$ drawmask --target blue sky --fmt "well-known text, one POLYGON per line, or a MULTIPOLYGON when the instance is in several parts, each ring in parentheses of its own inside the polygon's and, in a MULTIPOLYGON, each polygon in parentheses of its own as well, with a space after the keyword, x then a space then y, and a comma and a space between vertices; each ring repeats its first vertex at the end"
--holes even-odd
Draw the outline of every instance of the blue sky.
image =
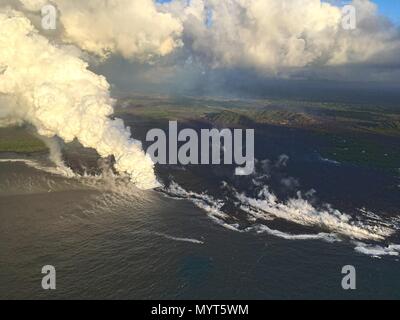
POLYGON ((400 0, 375 0, 375 1, 378 5, 380 9, 381 13, 391 18, 391 20, 392 20, 398 24, 400 24, 400 0))

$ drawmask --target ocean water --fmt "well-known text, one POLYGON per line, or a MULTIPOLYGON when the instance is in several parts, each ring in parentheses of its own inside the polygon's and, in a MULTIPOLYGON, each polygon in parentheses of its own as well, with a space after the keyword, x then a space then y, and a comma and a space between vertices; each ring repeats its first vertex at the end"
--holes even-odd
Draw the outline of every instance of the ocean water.
MULTIPOLYGON (((334 163, 317 155, 318 141, 290 130, 277 132, 273 129, 257 137, 258 172, 246 180, 230 176, 231 168, 193 167, 174 167, 158 168, 158 174, 165 184, 164 188, 152 191, 140 191, 123 179, 106 173, 101 176, 67 177, 53 170, 43 157, 25 157, 24 161, 9 161, 16 155, 4 155, 0 167, 0 299, 274 299, 396 299, 400 298, 399 214, 398 179, 391 173, 334 163), (53 265, 57 272, 57 290, 45 292, 41 287, 43 265, 53 265), (353 264, 357 271, 357 291, 342 290, 342 267, 353 264)), ((79 152, 79 157, 90 159, 89 153, 79 152)), ((144 126, 135 132, 139 135, 147 130, 144 126)))

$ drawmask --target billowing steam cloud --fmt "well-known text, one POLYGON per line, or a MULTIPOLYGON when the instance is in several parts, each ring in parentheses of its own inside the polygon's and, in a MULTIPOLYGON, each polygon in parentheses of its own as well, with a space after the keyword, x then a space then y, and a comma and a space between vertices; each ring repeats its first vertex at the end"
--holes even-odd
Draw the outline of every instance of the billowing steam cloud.
POLYGON ((133 181, 141 188, 146 189, 155 187, 157 183, 150 157, 145 155, 139 142, 130 139, 130 132, 124 126, 123 121, 109 119, 113 112, 112 103, 109 93, 109 85, 105 78, 88 71, 88 65, 77 56, 76 50, 66 47, 58 47, 52 44, 37 32, 29 20, 20 12, 9 9, 0 10, 0 92, 8 98, 7 103, 2 108, 3 117, 9 118, 9 122, 22 120, 33 124, 37 129, 39 134, 47 137, 58 136, 68 142, 76 138, 86 147, 95 148, 102 157, 114 155, 116 162, 116 170, 128 173, 133 181))
POLYGON ((355 0, 351 3, 356 7, 357 21, 357 29, 346 31, 343 27, 343 14, 341 8, 319 0, 192 0, 189 5, 184 1, 175 1, 169 5, 169 10, 181 18, 184 24, 184 43, 196 56, 214 67, 243 68, 255 68, 262 72, 276 71, 313 66, 339 65, 351 63, 361 63, 373 60, 377 62, 379 54, 385 54, 385 59, 396 59, 400 50, 399 32, 389 21, 378 15, 377 6, 368 0, 355 0))

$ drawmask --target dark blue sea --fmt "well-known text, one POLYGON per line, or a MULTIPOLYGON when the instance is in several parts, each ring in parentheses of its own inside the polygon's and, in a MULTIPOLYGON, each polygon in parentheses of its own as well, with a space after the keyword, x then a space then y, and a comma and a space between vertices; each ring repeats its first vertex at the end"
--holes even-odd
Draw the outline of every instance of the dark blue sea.
MULTIPOLYGON (((52 170, 44 155, 22 155, 3 154, 0 169, 0 299, 343 299, 400 299, 400 241, 399 237, 400 197, 399 179, 395 172, 335 162, 320 156, 319 149, 324 143, 323 138, 299 130, 276 128, 256 129, 257 172, 251 177, 234 177, 232 167, 193 166, 189 167, 175 166, 157 167, 157 173, 165 187, 152 191, 140 191, 125 180, 110 174, 69 178, 52 170), (45 264, 56 267, 57 287, 55 291, 46 291, 41 288, 42 268, 45 264), (353 265, 357 272, 357 289, 348 291, 342 289, 342 267, 353 265)), ((66 148, 66 161, 74 166, 91 167, 93 152, 66 148)), ((140 139, 155 124, 144 123, 140 126, 132 122, 137 129, 132 133, 140 139)))

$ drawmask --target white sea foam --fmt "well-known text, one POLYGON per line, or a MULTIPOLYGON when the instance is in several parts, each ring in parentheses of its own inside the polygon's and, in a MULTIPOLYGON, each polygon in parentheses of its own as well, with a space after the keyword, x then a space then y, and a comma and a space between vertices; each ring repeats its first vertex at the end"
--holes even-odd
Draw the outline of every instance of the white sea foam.
POLYGON ((367 244, 360 242, 356 242, 355 245, 356 245, 355 250, 360 253, 378 258, 379 258, 383 256, 400 256, 400 245, 392 244, 385 247, 377 245, 373 245, 367 244))
POLYGON ((312 234, 302 234, 296 235, 276 230, 270 228, 265 225, 256 225, 255 227, 251 227, 245 230, 248 231, 254 231, 258 233, 259 234, 266 233, 273 236, 287 240, 323 240, 329 242, 334 242, 341 241, 333 234, 326 233, 312 234))
POLYGON ((199 240, 190 238, 186 238, 176 237, 161 233, 156 233, 156 232, 152 234, 154 234, 158 236, 163 237, 166 239, 174 241, 182 242, 186 242, 196 244, 203 245, 204 243, 204 242, 199 240))
POLYGON ((341 163, 337 161, 326 158, 320 157, 320 160, 324 162, 326 162, 330 164, 337 165, 341 165, 341 163))
POLYGON ((291 199, 284 203, 280 202, 276 196, 266 187, 259 193, 257 198, 246 197, 246 195, 237 193, 236 196, 242 204, 242 208, 246 210, 250 215, 256 212, 258 216, 264 216, 268 218, 274 217, 282 219, 301 225, 306 226, 319 227, 325 230, 354 239, 363 240, 383 240, 392 235, 395 231, 388 227, 381 225, 366 225, 359 221, 352 221, 352 217, 328 206, 323 209, 316 209, 311 203, 303 199, 299 194, 298 198, 291 199))
POLYGON ((187 191, 180 186, 176 183, 172 182, 169 187, 165 189, 169 196, 176 199, 185 199, 190 201, 198 207, 206 212, 209 218, 210 218, 216 223, 220 225, 229 230, 237 232, 242 232, 239 228, 238 224, 227 223, 226 220, 230 218, 230 216, 221 210, 225 203, 221 200, 217 200, 210 196, 203 193, 203 194, 196 193, 191 191, 187 191))

